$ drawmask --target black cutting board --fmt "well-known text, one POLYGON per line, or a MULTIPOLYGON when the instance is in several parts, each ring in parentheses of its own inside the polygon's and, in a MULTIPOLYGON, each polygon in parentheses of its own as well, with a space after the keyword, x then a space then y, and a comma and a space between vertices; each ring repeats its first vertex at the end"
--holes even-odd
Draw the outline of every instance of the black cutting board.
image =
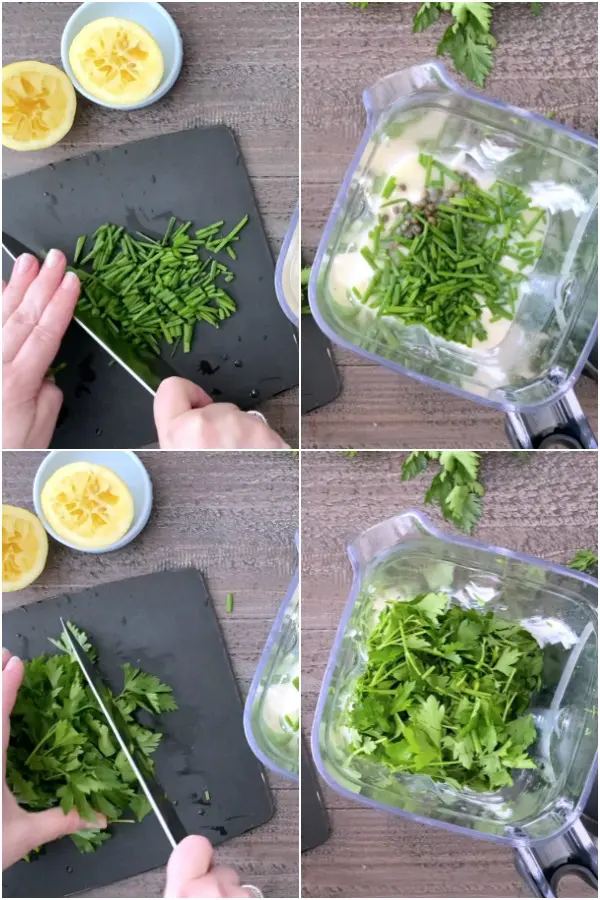
MULTIPOLYGON (((137 577, 22 607, 3 615, 4 645, 24 659, 55 650, 46 639, 60 634, 60 615, 85 630, 98 651, 100 672, 114 689, 119 688, 122 663, 126 662, 154 674, 172 687, 180 710, 160 716, 159 727, 165 736, 155 756, 158 777, 188 832, 206 835, 216 845, 267 822, 273 814, 272 801, 262 768, 244 737, 241 699, 211 601, 200 573, 190 569, 137 577), (204 802, 204 790, 209 793, 209 802, 204 802)), ((68 837, 48 847, 42 855, 30 863, 21 862, 4 873, 4 897, 58 897, 103 886, 165 864, 171 848, 153 814, 138 825, 115 825, 112 839, 92 854, 80 855, 68 837)))
POLYGON ((330 341, 318 327, 311 315, 303 315, 301 322, 302 335, 301 339, 302 345, 301 364, 302 368, 301 389, 301 413, 305 414, 329 404, 339 396, 341 389, 341 377, 334 360, 330 341))
POLYGON ((327 841, 330 833, 329 821, 315 767, 303 737, 301 743, 301 851, 305 852, 313 849, 327 841))
MULTIPOLYGON (((239 309, 218 331, 209 325, 198 325, 192 353, 166 351, 165 358, 179 374, 198 383, 217 400, 232 402, 247 410, 276 394, 298 384, 298 350, 294 330, 278 304, 275 291, 273 261, 244 163, 231 130, 219 125, 156 137, 56 163, 3 181, 3 230, 37 253, 52 246, 62 249, 70 258, 79 235, 90 234, 103 223, 110 222, 161 237, 172 214, 184 221, 191 220, 197 229, 221 218, 231 228, 247 213, 250 219, 236 247, 237 261, 224 257, 237 277, 229 286, 239 309)), ((113 436, 106 444, 79 442, 70 446, 125 446, 118 427, 100 411, 94 429, 113 436)), ((111 398, 112 404, 127 403, 130 397, 116 392, 111 398)), ((70 377, 66 368, 62 381, 70 377)), ((143 444, 144 439, 126 446, 143 444)))

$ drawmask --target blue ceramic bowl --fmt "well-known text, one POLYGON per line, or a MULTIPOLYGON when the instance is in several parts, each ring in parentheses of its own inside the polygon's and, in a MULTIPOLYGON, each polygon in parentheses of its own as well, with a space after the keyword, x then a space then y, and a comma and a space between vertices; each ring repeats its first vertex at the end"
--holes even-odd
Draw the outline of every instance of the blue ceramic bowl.
POLYGON ((49 535, 62 544, 80 552, 99 554, 123 548, 137 537, 146 525, 150 517, 152 506, 152 485, 148 472, 137 455, 130 451, 94 451, 57 450, 51 452, 45 457, 36 474, 33 486, 33 500, 36 513, 49 535), (42 489, 49 478, 60 468, 71 463, 82 461, 104 466, 112 470, 125 482, 131 492, 134 503, 134 517, 129 531, 119 540, 113 544, 102 548, 83 548, 70 542, 57 534, 49 524, 42 509, 41 498, 42 489))
POLYGON ((121 110, 130 110, 142 108, 152 104, 164 96, 173 86, 179 75, 182 66, 183 52, 181 34, 172 18, 162 5, 156 2, 85 2, 75 11, 66 24, 61 41, 61 57, 63 68, 78 91, 89 100, 104 107, 121 110), (94 20, 106 17, 114 17, 128 20, 137 23, 148 31, 157 42, 163 55, 164 69, 162 80, 154 92, 144 100, 136 104, 128 105, 111 104, 99 99, 82 88, 74 74, 69 61, 69 52, 72 41, 83 28, 94 20))

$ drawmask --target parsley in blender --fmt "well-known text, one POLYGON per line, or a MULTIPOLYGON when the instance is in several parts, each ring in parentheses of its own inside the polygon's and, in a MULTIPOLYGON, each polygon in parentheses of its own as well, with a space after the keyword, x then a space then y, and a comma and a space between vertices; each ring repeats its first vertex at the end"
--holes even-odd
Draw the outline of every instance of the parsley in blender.
POLYGON ((537 738, 532 715, 527 713, 532 697, 541 685, 542 652, 534 637, 517 623, 503 619, 492 612, 483 613, 451 604, 446 593, 417 594, 409 600, 388 603, 381 612, 368 641, 366 667, 355 686, 346 724, 354 734, 352 757, 382 764, 392 772, 425 775, 454 787, 486 792, 513 785, 513 769, 538 768, 527 751, 537 738))

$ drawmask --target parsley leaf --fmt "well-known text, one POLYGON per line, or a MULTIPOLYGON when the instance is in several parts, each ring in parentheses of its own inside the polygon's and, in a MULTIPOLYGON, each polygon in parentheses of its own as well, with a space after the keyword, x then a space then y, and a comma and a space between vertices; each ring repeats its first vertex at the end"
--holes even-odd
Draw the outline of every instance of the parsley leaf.
POLYGON ((598 570, 598 555, 592 551, 584 550, 578 550, 575 554, 573 558, 569 563, 569 567, 579 571, 597 576, 598 570))
POLYGON ((482 515, 482 505, 481 498, 486 491, 478 479, 480 460, 479 454, 471 451, 418 451, 409 454, 403 465, 401 477, 403 481, 409 480, 425 471, 430 461, 439 462, 440 470, 434 477, 425 495, 425 503, 438 504, 445 519, 449 520, 460 529, 470 534, 482 515))
POLYGON ((414 18, 413 27, 413 31, 417 33, 425 30, 438 21, 441 13, 440 4, 435 2, 426 2, 421 5, 414 18))
POLYGON ((513 783, 512 770, 537 767, 527 751, 536 740, 536 731, 531 714, 526 714, 535 692, 540 689, 543 653, 533 636, 515 622, 450 603, 449 594, 432 592, 385 604, 367 641, 365 668, 353 687, 352 699, 343 723, 352 730, 351 759, 380 763, 392 771, 425 775, 458 788, 466 787, 476 791, 493 791, 513 783))
MULTIPOLYGON (((448 13, 453 18, 437 47, 437 55, 447 55, 452 58, 457 71, 464 74, 479 87, 483 87, 493 67, 493 51, 496 46, 496 41, 491 32, 492 22, 493 4, 485 2, 429 2, 421 5, 414 18, 413 25, 414 32, 421 32, 435 24, 443 13, 448 13)), ((531 3, 531 11, 536 16, 540 15, 542 3, 531 3)))
MULTIPOLYGON (((19 803, 28 811, 40 811, 54 806, 58 800, 65 814, 74 807, 86 821, 95 821, 97 812, 104 814, 109 822, 121 819, 128 809, 139 820, 150 811, 135 776, 112 734, 99 707, 84 681, 79 666, 64 635, 50 642, 62 652, 57 656, 42 655, 25 662, 24 678, 11 718, 11 739, 8 751, 7 780, 19 803)), ((123 668, 124 680, 123 690, 114 700, 124 716, 128 735, 149 761, 161 741, 161 734, 139 724, 135 715, 142 709, 154 714, 177 709, 171 689, 156 678, 126 664, 123 668)), ((93 852, 110 837, 110 833, 95 829, 87 829, 70 837, 81 853, 93 852)), ((69 624, 71 630, 93 659, 95 654, 86 634, 69 624)))

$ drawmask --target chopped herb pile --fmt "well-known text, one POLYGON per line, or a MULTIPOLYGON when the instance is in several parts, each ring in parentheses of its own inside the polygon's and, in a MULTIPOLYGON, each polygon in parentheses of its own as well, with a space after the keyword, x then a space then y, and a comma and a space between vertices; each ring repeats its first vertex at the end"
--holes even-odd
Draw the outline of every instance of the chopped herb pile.
MULTIPOLYGON (((7 780, 19 803, 27 810, 39 811, 55 806, 58 800, 65 813, 74 807, 86 822, 95 822, 98 813, 104 814, 109 822, 142 820, 150 811, 150 806, 83 677, 76 659, 71 656, 67 639, 64 635, 57 641, 50 641, 64 653, 56 656, 42 655, 25 662, 25 675, 11 718, 11 737, 8 751, 7 780), (126 812, 136 818, 122 819, 126 812)), ((177 709, 171 689, 157 678, 125 664, 123 668, 124 687, 114 701, 127 725, 128 734, 153 767, 151 757, 161 741, 162 734, 142 726, 135 719, 136 711, 143 710, 155 715, 177 709)), ((91 852, 111 837, 107 831, 87 829, 70 837, 81 852, 91 852)), ((85 634, 70 625, 71 630, 93 660, 96 655, 85 634)))
POLYGON ((224 251, 235 261, 234 245, 248 220, 247 215, 228 233, 222 236, 224 222, 220 221, 191 233, 191 221, 178 226, 175 218, 171 219, 162 240, 156 240, 140 233, 134 238, 121 227, 111 224, 102 225, 93 235, 91 249, 86 253, 87 236, 78 239, 74 254, 74 269, 82 283, 81 297, 77 308, 103 319, 109 329, 143 352, 158 355, 163 341, 172 346, 174 353, 180 343, 185 353, 191 351, 196 323, 205 322, 216 327, 235 312, 236 304, 221 283, 228 284, 234 279, 234 274, 217 256, 224 251))
POLYGON ((425 170, 425 198, 417 204, 394 194, 407 188, 391 176, 384 185, 378 223, 369 233, 369 244, 360 249, 373 271, 373 277, 363 294, 354 286, 351 291, 358 300, 381 316, 393 316, 406 325, 421 325, 443 339, 471 346, 474 339, 485 340, 488 334, 480 319, 485 308, 490 309, 490 322, 513 318, 519 295, 519 283, 526 277, 522 269, 535 264, 542 252, 542 241, 528 239, 531 233, 545 217, 545 210, 534 208, 526 194, 517 187, 498 178, 489 191, 479 188, 468 175, 456 173, 428 154, 419 154, 419 161, 425 170), (506 256, 516 262, 517 272, 502 264, 506 256))
POLYGON ((598 572, 598 555, 592 551, 580 549, 576 552, 574 557, 569 563, 569 567, 592 575, 597 576, 598 572))
POLYGON ((482 500, 485 489, 478 479, 480 454, 470 451, 413 451, 405 460, 402 467, 402 480, 407 481, 425 472, 430 461, 439 462, 440 470, 434 477, 425 495, 425 503, 438 503, 445 519, 451 522, 458 528, 470 534, 482 514, 482 500))
POLYGON ((493 791, 513 784, 512 769, 537 768, 527 751, 537 737, 531 714, 525 714, 541 684, 542 652, 534 638, 518 624, 502 619, 490 612, 484 614, 450 604, 446 593, 419 594, 409 601, 396 601, 384 607, 368 642, 367 665, 356 686, 346 724, 356 732, 352 756, 381 763, 392 771, 431 776, 436 781, 477 791, 493 791))
POLYGON ((310 279, 312 268, 312 266, 303 266, 301 269, 300 281, 301 285, 301 314, 311 314, 308 295, 308 286, 310 279))

